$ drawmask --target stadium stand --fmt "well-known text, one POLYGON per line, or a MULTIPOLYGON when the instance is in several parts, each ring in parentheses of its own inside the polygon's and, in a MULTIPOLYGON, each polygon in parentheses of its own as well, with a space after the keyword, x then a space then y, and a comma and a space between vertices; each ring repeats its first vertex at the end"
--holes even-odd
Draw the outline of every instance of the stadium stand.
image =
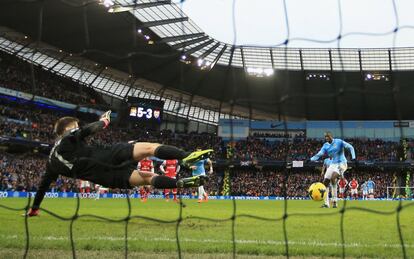
POLYGON ((89 107, 102 108, 106 108, 108 107, 107 103, 103 100, 102 96, 98 94, 91 88, 85 87, 69 79, 66 79, 44 70, 39 67, 35 67, 33 72, 36 78, 36 82, 32 82, 31 66, 26 62, 15 58, 7 54, 1 53, 0 56, 0 86, 24 92, 29 93, 62 101, 78 105, 84 105, 89 107))
MULTIPOLYGON (((45 171, 45 162, 47 158, 43 155, 37 154, 17 154, 0 153, 0 178, 1 180, 0 191, 36 191, 40 178, 45 171)), ((231 179, 231 195, 258 196, 282 196, 282 186, 283 172, 279 172, 270 170, 245 169, 233 172, 231 179)), ((320 180, 320 174, 316 172, 298 172, 290 175, 288 183, 288 197, 307 197, 307 187, 312 183, 320 180)), ((392 185, 393 172, 363 171, 356 173, 352 173, 346 177, 350 178, 355 177, 361 183, 371 178, 376 184, 377 188, 374 196, 378 198, 386 198, 386 187, 392 185)), ((72 191, 78 191, 78 186, 74 180, 63 177, 59 177, 55 184, 51 186, 51 191, 67 192, 72 191)), ((213 194, 221 194, 223 177, 220 170, 210 178, 206 188, 213 194)), ((189 172, 184 171, 181 175, 188 176, 189 172)), ((190 190, 184 190, 183 194, 190 194, 190 190)), ((155 195, 159 191, 154 191, 155 195)), ((116 193, 120 190, 114 190, 116 193)))
MULTIPOLYGON (((232 146, 233 159, 243 161, 270 160, 283 161, 286 157, 290 160, 305 160, 309 158, 320 144, 321 140, 307 139, 305 135, 280 135, 262 136, 258 135, 234 142, 225 141, 213 134, 181 133, 174 133, 168 130, 160 131, 146 131, 113 127, 106 131, 101 132, 89 140, 92 145, 103 145, 136 139, 142 141, 151 141, 175 145, 191 150, 197 147, 214 147, 217 159, 225 158, 228 147, 232 146), (274 137, 283 139, 275 142, 274 137), (301 145, 296 144, 301 141, 301 145)), ((53 124, 64 112, 49 109, 28 103, 24 104, 2 99, 0 103, 0 111, 2 123, 0 127, 3 136, 53 143, 53 124)), ((1 191, 35 191, 41 175, 45 172, 45 156, 38 154, 15 155, 3 153, 1 161, 1 191)), ((251 168, 233 172, 230 185, 231 189, 230 194, 235 195, 258 196, 282 196, 281 183, 284 172, 251 168)), ((351 139, 347 140, 354 145, 358 151, 358 159, 362 161, 397 161, 397 155, 398 143, 376 139, 351 139)), ((287 192, 289 197, 307 197, 306 188, 310 183, 320 180, 319 172, 311 172, 300 172, 290 175, 287 192), (306 175, 305 179, 301 178, 306 175)), ((386 197, 386 187, 391 185, 393 172, 375 172, 365 171, 355 175, 360 182, 372 177, 378 186, 375 192, 375 197, 386 197)), ((51 191, 77 191, 78 187, 74 180, 62 177, 51 187, 51 191)), ((214 194, 222 194, 223 173, 219 170, 210 181, 207 188, 214 194)), ((83 115, 82 123, 96 119, 96 115, 83 115)), ((186 190, 182 193, 189 194, 190 190, 186 190)), ((59 96, 49 96, 54 98, 59 100, 59 96)), ((184 173, 185 177, 189 175, 188 171, 184 173)), ((413 146, 411 141, 408 146, 413 146)))

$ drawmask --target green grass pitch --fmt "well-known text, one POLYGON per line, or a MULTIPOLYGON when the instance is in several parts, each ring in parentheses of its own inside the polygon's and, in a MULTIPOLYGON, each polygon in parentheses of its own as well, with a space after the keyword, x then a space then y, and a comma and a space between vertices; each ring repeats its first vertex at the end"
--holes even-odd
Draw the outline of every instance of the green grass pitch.
MULTIPOLYGON (((397 229, 397 216, 395 212, 400 202, 392 201, 347 201, 344 217, 344 231, 346 255, 350 257, 391 258, 402 258, 402 250, 397 229), (388 213, 384 215, 366 212, 354 208, 363 208, 388 213)), ((186 206, 182 211, 183 220, 180 224, 178 232, 183 258, 230 258, 233 249, 232 236, 232 225, 233 201, 211 200, 207 203, 198 204, 195 200, 184 200, 186 206), (212 221, 197 217, 213 219, 212 221)), ((320 203, 311 201, 287 201, 288 214, 286 225, 290 255, 300 257, 340 257, 342 253, 339 209, 320 209, 320 203), (331 215, 320 215, 325 213, 334 213, 331 215)), ((284 201, 267 201, 237 200, 236 206, 235 234, 237 255, 241 258, 280 256, 285 256, 285 247, 283 229, 283 221, 279 220, 284 214, 284 201), (274 219, 270 221, 247 217, 246 215, 274 219)), ((179 205, 161 200, 151 199, 145 204, 134 198, 131 202, 132 208, 131 219, 128 226, 128 247, 131 257, 148 258, 178 258, 176 238, 176 223, 160 223, 147 218, 174 221, 179 217, 179 205)), ((82 216, 74 222, 73 233, 78 257, 92 257, 120 258, 124 256, 125 239, 125 222, 112 223, 87 216, 82 216)), ((42 211, 40 217, 29 218, 30 246, 29 257, 71 257, 69 233, 70 221, 62 221, 42 211)), ((22 257, 25 244, 25 233, 23 211, 13 211, 0 208, 0 258, 22 257)), ((127 216, 128 208, 126 199, 103 199, 96 201, 92 199, 81 199, 79 215, 96 215, 112 219, 121 219, 127 216)), ((414 258, 414 201, 402 202, 403 209, 400 214, 400 224, 408 258, 414 258)), ((70 217, 74 213, 76 206, 76 199, 45 199, 41 206, 63 217, 70 217)), ((1 205, 22 209, 27 203, 27 199, 17 198, 0 199, 1 205)))

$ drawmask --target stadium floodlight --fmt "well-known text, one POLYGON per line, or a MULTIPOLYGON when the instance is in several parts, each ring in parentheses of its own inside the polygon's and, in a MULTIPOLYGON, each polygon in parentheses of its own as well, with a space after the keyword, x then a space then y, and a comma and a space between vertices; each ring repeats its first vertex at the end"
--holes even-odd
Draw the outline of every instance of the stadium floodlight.
POLYGON ((188 56, 184 54, 183 53, 180 57, 179 61, 186 64, 191 64, 193 62, 195 61, 190 57, 192 56, 188 56))
POLYGON ((146 35, 143 37, 147 40, 150 40, 150 36, 146 35))
POLYGON ((137 31, 138 33, 142 33, 142 29, 138 29, 137 31))
POLYGON ((108 8, 114 6, 114 2, 111 0, 104 0, 103 3, 104 6, 108 8))
POLYGON ((316 81, 329 81, 330 79, 330 74, 328 73, 322 73, 318 72, 320 73, 307 73, 305 79, 309 81, 311 80, 316 81))
POLYGON ((116 6, 112 6, 112 7, 105 5, 105 7, 111 7, 108 10, 109 13, 118 13, 130 11, 134 9, 133 7, 116 6))
POLYGON ((266 76, 270 76, 274 74, 274 70, 271 68, 266 68, 265 70, 264 68, 264 73, 266 76))
POLYGON ((246 72, 250 75, 258 77, 268 77, 273 75, 274 73, 274 69, 272 68, 248 67, 246 68, 246 72))
POLYGON ((203 65, 204 61, 203 59, 198 59, 197 61, 197 65, 200 67, 203 65))
POLYGON ((203 59, 204 58, 198 58, 197 61, 197 66, 202 70, 210 70, 212 66, 212 63, 208 61, 203 59))
POLYGON ((364 80, 367 81, 389 81, 390 79, 389 75, 388 73, 380 72, 367 72, 364 77, 364 80))

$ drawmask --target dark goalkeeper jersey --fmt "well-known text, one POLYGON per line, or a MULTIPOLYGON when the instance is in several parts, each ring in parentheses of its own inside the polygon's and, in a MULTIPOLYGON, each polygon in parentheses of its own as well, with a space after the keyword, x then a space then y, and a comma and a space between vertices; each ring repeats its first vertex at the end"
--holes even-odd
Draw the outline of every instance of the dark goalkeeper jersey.
POLYGON ((95 133, 102 129, 106 124, 102 121, 96 121, 98 122, 91 123, 80 129, 74 129, 69 132, 64 134, 62 138, 58 139, 51 151, 46 166, 46 171, 42 178, 32 206, 34 209, 38 209, 44 197, 46 191, 48 190, 51 183, 56 180, 59 175, 96 182, 96 178, 92 169, 97 163, 93 161, 103 161, 99 156, 103 152, 96 152, 102 149, 86 145, 85 138, 90 135, 95 133))

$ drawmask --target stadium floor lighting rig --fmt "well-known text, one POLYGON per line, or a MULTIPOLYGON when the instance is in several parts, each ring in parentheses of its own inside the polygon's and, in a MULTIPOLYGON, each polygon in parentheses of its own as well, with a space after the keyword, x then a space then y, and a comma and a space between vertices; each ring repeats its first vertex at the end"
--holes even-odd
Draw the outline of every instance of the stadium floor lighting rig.
POLYGON ((329 81, 330 79, 330 74, 326 73, 322 73, 318 72, 320 73, 307 73, 305 78, 307 79, 305 80, 312 81, 316 80, 319 81, 329 81))
POLYGON ((269 77, 273 75, 274 74, 274 70, 271 68, 263 68, 247 67, 245 71, 247 72, 247 74, 252 76, 259 77, 269 77))
POLYGON ((390 79, 389 75, 388 73, 380 72, 367 72, 366 74, 365 72, 364 80, 367 81, 389 81, 390 79))

